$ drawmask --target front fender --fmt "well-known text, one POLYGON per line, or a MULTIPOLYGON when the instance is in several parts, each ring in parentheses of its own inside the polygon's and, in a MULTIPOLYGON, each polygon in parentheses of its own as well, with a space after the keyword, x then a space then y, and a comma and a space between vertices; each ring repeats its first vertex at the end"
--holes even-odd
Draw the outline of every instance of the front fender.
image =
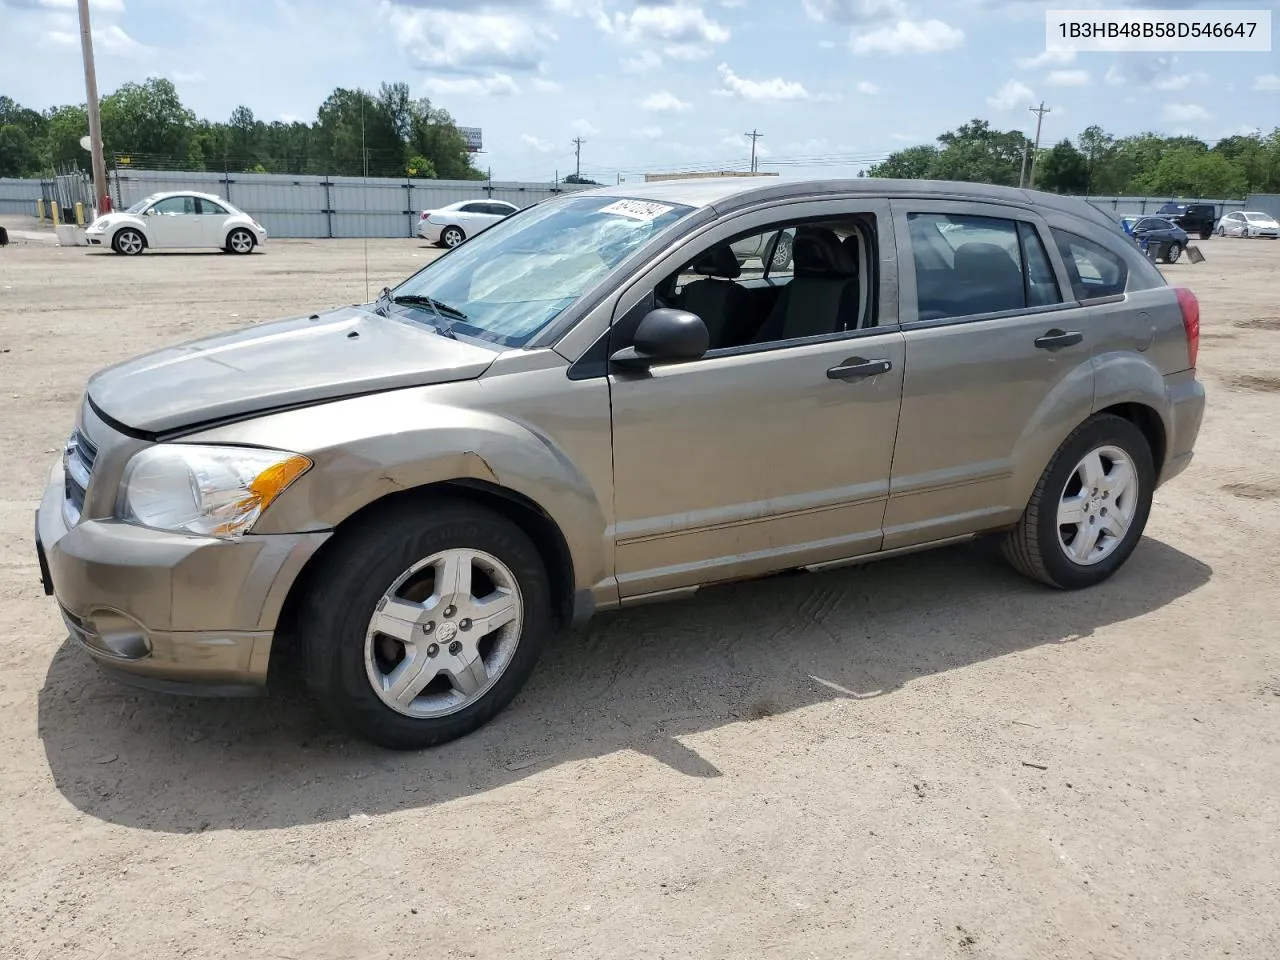
MULTIPOLYGON (((479 480, 513 491, 533 502, 558 526, 569 546, 577 588, 589 588, 608 578, 608 512, 590 481, 552 439, 532 425, 483 409, 447 403, 439 390, 428 397, 425 389, 384 393, 270 415, 184 438, 190 442, 243 443, 296 451, 311 457, 316 465, 288 489, 258 521, 255 534, 301 533, 332 529, 364 507, 388 495, 446 481, 479 480)), ((464 396, 475 382, 450 385, 464 396)))

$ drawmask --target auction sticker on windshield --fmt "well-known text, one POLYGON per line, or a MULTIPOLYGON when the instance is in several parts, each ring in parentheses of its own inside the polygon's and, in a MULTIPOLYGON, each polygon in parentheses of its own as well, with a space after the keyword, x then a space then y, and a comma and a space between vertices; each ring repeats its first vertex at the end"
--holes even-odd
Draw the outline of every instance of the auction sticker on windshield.
POLYGON ((600 209, 599 213, 614 214, 638 221, 645 222, 651 221, 675 208, 671 206, 648 201, 626 199, 619 200, 600 209))

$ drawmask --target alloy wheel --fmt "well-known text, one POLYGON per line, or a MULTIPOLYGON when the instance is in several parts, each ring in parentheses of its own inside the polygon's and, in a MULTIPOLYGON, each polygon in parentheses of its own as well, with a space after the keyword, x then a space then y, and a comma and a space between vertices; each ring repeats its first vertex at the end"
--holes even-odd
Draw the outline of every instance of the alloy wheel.
POLYGON ((365 641, 365 667, 370 684, 383 703, 399 713, 416 718, 436 718, 456 713, 483 697, 511 663, 521 638, 524 611, 520 589, 512 570, 494 556, 483 551, 457 548, 439 552, 417 563, 397 579, 380 599, 370 620, 365 641))
POLYGON ((1138 472, 1130 456, 1117 446, 1106 445, 1094 449, 1082 458, 1069 478, 1060 496, 1057 516, 1059 545, 1069 560, 1080 565, 1093 565, 1111 556, 1125 538, 1139 505, 1138 472))

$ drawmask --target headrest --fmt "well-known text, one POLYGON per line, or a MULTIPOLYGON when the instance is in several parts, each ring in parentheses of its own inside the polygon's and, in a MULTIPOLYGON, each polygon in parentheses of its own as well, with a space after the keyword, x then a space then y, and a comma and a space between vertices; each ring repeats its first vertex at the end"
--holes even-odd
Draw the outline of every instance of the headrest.
POLYGON ((829 228, 813 226, 800 226, 796 231, 793 247, 794 277, 829 278, 851 277, 856 275, 856 261, 842 245, 836 234, 829 228))
POLYGON ((732 280, 738 278, 741 274, 741 267, 730 245, 723 244, 706 251, 692 266, 692 272, 698 275, 732 280))
POLYGON ((1017 263, 1004 247, 988 242, 973 241, 962 244, 955 250, 954 261, 955 270, 959 272, 971 273, 983 276, 1011 272, 1020 273, 1017 263))

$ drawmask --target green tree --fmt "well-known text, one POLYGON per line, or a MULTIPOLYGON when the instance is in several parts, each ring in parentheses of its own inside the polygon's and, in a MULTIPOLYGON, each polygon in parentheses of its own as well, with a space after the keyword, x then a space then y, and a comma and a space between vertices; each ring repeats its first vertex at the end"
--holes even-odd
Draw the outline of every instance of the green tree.
POLYGON ((22 177, 37 174, 41 167, 39 145, 29 135, 24 127, 18 124, 0 124, 0 177, 22 177))
POLYGON ((434 106, 426 97, 412 103, 408 145, 411 153, 431 159, 440 179, 465 180, 479 180, 485 178, 485 174, 474 166, 464 138, 457 128, 449 111, 434 106))
POLYGON ((1063 194, 1084 195, 1089 189, 1089 167, 1087 159, 1069 140, 1065 138, 1049 150, 1044 151, 1038 160, 1035 171, 1035 189, 1063 194))
POLYGON ((1115 150, 1115 139, 1098 126, 1092 125, 1080 134, 1078 141, 1079 150, 1085 159, 1087 172, 1085 193, 1089 195, 1115 193, 1123 185, 1114 182, 1108 178, 1112 158, 1115 150))
POLYGON ((907 148, 892 154, 882 163, 870 165, 866 173, 872 177, 902 179, 921 179, 927 177, 939 152, 937 148, 931 145, 921 145, 907 148))
POLYGON ((1181 146, 1164 152, 1157 164, 1134 179, 1134 185, 1140 193, 1187 197, 1242 198, 1246 191, 1244 174, 1241 168, 1222 155, 1196 149, 1188 146, 1181 146))
POLYGON ((123 152, 179 158, 187 158, 196 121, 195 115, 183 106, 175 88, 169 80, 151 77, 142 84, 126 83, 113 93, 102 99, 100 109, 105 153, 123 152))
POLYGON ((56 107, 45 114, 45 136, 42 150, 43 160, 42 166, 49 168, 72 164, 88 165, 88 155, 80 145, 80 140, 89 133, 86 107, 82 105, 56 107))

